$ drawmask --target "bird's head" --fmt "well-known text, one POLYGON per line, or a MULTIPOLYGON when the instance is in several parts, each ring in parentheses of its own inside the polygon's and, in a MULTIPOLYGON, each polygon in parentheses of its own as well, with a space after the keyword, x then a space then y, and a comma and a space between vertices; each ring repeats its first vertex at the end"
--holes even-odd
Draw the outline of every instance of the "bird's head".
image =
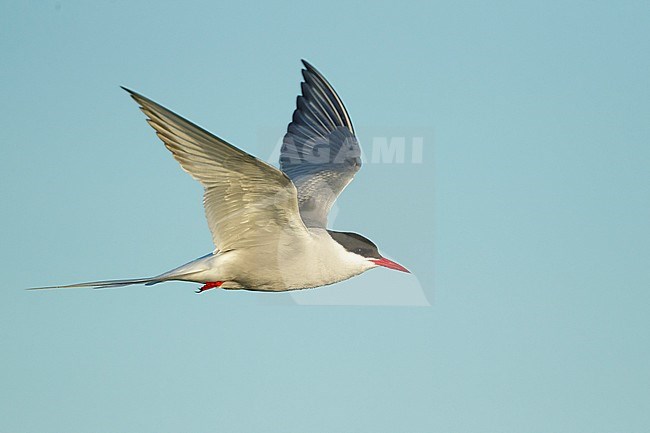
POLYGON ((374 267, 381 266, 391 269, 400 271, 410 273, 406 268, 395 262, 384 257, 380 254, 376 245, 368 239, 356 233, 328 231, 331 237, 344 248, 349 253, 355 255, 358 260, 364 260, 369 269, 374 267))

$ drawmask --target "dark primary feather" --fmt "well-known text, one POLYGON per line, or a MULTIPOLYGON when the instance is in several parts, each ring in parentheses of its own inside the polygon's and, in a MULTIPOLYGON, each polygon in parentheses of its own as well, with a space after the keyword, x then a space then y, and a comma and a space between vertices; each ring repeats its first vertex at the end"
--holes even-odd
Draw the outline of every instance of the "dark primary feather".
POLYGON ((326 227, 329 210, 339 194, 352 179, 361 166, 360 149, 350 118, 341 100, 327 80, 311 65, 303 60, 305 67, 302 71, 304 81, 301 85, 302 94, 297 97, 297 107, 284 137, 280 158, 280 168, 286 173, 296 186, 301 217, 307 227, 326 227))

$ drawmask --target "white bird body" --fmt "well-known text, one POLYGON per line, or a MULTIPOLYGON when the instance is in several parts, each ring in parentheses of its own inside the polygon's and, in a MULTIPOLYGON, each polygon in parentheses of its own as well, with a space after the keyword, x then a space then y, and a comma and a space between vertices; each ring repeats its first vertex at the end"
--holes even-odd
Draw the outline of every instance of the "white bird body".
POLYGON ((315 68, 304 61, 302 91, 283 142, 279 170, 241 150, 138 93, 126 89, 147 116, 149 123, 183 169, 203 185, 206 218, 216 247, 215 251, 172 270, 151 278, 100 281, 38 288, 115 287, 137 284, 151 285, 170 280, 198 282, 204 284, 199 291, 215 288, 266 291, 284 291, 329 285, 355 276, 369 269, 380 266, 407 272, 402 266, 381 256, 372 242, 358 234, 327 230, 327 216, 332 205, 342 190, 349 184, 361 165, 360 148, 347 112, 336 92, 315 68))
POLYGON ((172 270, 152 279, 152 283, 173 280, 198 282, 219 281, 221 289, 243 289, 261 291, 283 291, 323 286, 346 280, 378 265, 348 251, 332 239, 327 230, 316 228, 308 229, 310 234, 296 243, 295 239, 279 248, 271 247, 261 254, 258 248, 211 253, 172 270))

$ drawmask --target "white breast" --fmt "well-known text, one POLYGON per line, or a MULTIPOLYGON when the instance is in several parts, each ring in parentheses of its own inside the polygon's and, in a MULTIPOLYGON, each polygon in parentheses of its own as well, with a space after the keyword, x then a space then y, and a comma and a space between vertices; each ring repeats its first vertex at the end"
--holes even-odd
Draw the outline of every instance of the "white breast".
POLYGON ((355 254, 350 253, 330 237, 326 230, 309 228, 309 235, 299 239, 289 236, 270 245, 228 252, 214 257, 209 267, 208 275, 204 275, 211 281, 230 281, 230 284, 224 284, 223 288, 241 288, 266 291, 283 291, 316 287, 330 284, 350 278, 374 267, 373 263, 355 254))

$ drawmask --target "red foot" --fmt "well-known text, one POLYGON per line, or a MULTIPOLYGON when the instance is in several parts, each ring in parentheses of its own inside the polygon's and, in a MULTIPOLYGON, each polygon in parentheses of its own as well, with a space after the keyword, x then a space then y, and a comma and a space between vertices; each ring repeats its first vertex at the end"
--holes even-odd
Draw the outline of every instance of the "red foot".
POLYGON ((200 288, 195 292, 197 293, 201 293, 207 290, 220 287, 223 283, 223 281, 217 281, 215 282, 206 282, 205 285, 200 288))

